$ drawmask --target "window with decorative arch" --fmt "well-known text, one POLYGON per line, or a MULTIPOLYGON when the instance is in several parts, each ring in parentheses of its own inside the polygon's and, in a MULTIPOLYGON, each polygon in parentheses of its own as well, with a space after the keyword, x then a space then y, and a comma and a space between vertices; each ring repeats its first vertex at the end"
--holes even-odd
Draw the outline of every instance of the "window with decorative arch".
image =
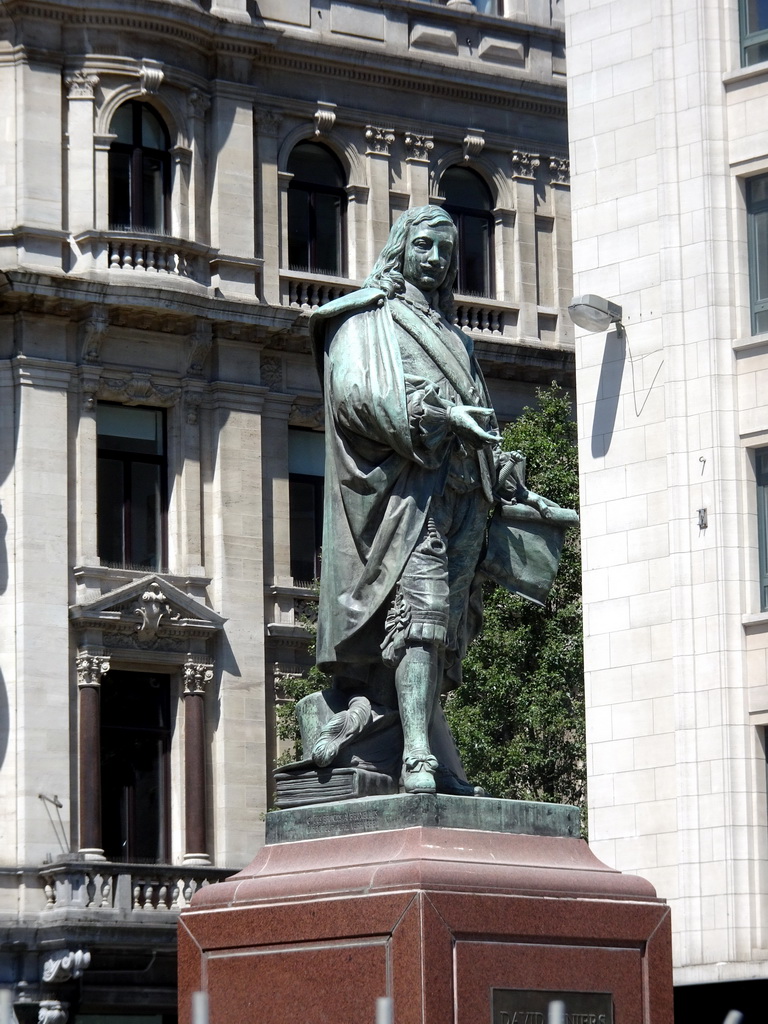
POLYGON ((293 176, 288 187, 288 255, 289 269, 340 276, 344 275, 346 260, 346 177, 340 161, 327 147, 320 143, 305 141, 297 144, 292 150, 287 163, 287 171, 293 176))
POLYGON ((163 120, 150 104, 137 100, 129 100, 118 108, 111 120, 110 133, 115 136, 109 151, 109 225, 112 230, 130 230, 166 235, 170 229, 171 161, 169 132, 163 120))
POLYGON ((493 201, 490 190, 478 173, 469 168, 454 166, 446 169, 440 180, 441 191, 445 199, 444 208, 453 218, 457 226, 459 237, 459 263, 456 289, 460 294, 487 297, 492 297, 494 290, 493 267, 493 236, 494 232, 493 201))

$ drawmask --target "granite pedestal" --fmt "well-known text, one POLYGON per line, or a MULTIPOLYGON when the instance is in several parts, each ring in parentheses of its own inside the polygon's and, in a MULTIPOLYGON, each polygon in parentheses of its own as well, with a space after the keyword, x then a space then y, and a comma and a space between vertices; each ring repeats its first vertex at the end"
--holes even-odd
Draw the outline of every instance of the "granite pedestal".
POLYGON ((669 910, 647 881, 611 870, 596 859, 578 835, 578 810, 554 805, 442 796, 395 796, 370 798, 269 814, 266 844, 249 867, 229 880, 200 890, 179 925, 180 1023, 189 1024, 192 991, 209 992, 211 1024, 285 1024, 301 1019, 317 1024, 373 1024, 377 996, 392 997, 395 1024, 545 1024, 548 1001, 562 998, 571 1024, 672 1024, 672 984, 669 910))

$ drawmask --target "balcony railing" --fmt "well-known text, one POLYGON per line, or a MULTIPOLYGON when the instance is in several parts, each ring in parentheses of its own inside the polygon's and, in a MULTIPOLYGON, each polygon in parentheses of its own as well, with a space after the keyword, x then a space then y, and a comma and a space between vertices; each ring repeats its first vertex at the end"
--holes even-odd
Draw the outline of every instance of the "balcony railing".
POLYGON ((97 861, 69 861, 54 864, 41 870, 40 874, 46 898, 45 911, 75 910, 106 914, 117 911, 122 915, 140 912, 165 914, 175 913, 188 906, 195 892, 206 885, 220 881, 234 873, 232 869, 193 865, 145 865, 97 861))
POLYGON ((75 238, 79 254, 75 268, 75 272, 86 272, 90 269, 108 270, 148 282, 153 278, 163 281, 173 278, 189 281, 206 286, 210 285, 210 259, 214 252, 209 247, 170 236, 160 236, 142 232, 111 230, 107 232, 85 232, 75 238))
POLYGON ((359 285, 354 281, 343 278, 321 276, 297 271, 280 274, 281 305, 310 310, 356 290, 359 285))

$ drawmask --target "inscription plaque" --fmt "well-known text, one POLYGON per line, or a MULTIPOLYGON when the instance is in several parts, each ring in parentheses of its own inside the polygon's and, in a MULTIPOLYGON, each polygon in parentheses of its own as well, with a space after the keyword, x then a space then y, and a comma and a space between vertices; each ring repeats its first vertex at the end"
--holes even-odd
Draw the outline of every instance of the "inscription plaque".
POLYGON ((492 1024, 547 1024, 549 1003, 560 1000, 565 1006, 565 1024, 613 1024, 613 1002, 611 993, 505 989, 493 988, 492 993, 492 1024))

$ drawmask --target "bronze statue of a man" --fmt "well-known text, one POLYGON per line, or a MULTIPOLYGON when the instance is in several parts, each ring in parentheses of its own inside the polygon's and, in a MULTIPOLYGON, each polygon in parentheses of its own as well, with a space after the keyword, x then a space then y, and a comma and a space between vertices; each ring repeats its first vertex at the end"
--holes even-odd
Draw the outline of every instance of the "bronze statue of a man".
POLYGON ((490 509, 502 497, 525 504, 540 521, 552 504, 526 491, 518 471, 523 456, 500 451, 497 423, 470 338, 454 326, 452 294, 457 270, 457 230, 450 216, 438 206, 411 209, 398 220, 370 276, 360 290, 320 308, 312 317, 311 330, 326 399, 326 487, 317 646, 317 664, 334 678, 325 721, 305 711, 302 730, 306 754, 317 767, 351 766, 390 774, 406 793, 472 794, 439 704, 440 693, 460 682, 461 660, 481 621, 481 564, 490 509))

